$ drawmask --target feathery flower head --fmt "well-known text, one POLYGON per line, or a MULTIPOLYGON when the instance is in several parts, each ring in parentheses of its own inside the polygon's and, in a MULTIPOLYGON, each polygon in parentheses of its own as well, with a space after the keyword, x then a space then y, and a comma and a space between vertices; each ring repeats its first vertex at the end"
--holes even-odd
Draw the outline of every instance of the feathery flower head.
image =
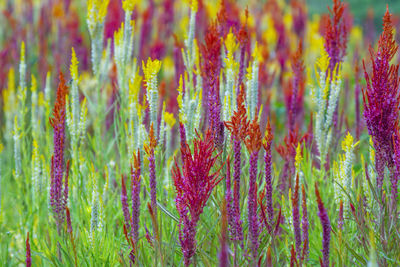
POLYGON ((271 150, 271 146, 274 135, 273 136, 272 129, 270 124, 270 120, 268 119, 267 123, 264 137, 262 143, 263 146, 266 151, 270 151, 271 150))
POLYGON ((342 142, 342 149, 346 152, 352 151, 359 143, 359 141, 354 144, 354 139, 352 135, 348 132, 345 138, 342 142))
POLYGON ((60 81, 57 89, 56 100, 53 111, 52 117, 49 119, 50 123, 54 130, 54 134, 53 138, 54 142, 54 153, 51 162, 51 174, 50 197, 50 203, 55 214, 57 229, 60 234, 61 225, 64 219, 64 214, 68 196, 68 186, 69 160, 67 163, 67 167, 64 182, 64 187, 62 183, 64 174, 64 158, 65 136, 65 123, 66 101, 66 97, 68 93, 68 87, 66 86, 63 74, 61 72, 59 77, 60 81))
POLYGON ((302 152, 301 145, 299 142, 296 149, 295 164, 296 169, 299 169, 302 159, 303 161, 302 152))
POLYGON ((153 122, 150 127, 149 134, 149 140, 148 144, 145 145, 145 150, 148 155, 151 155, 152 153, 152 149, 154 154, 154 149, 155 149, 157 145, 157 140, 156 140, 154 131, 153 126, 153 122))
POLYGON ((258 118, 257 111, 255 117, 252 121, 249 126, 248 132, 245 140, 245 144, 249 152, 250 153, 257 152, 260 150, 262 143, 262 135, 260 129, 260 127, 258 122, 258 118))
POLYGON ((248 127, 249 129, 249 122, 247 119, 247 113, 245 105, 245 96, 244 85, 242 84, 240 88, 240 91, 237 97, 237 110, 235 110, 233 116, 231 117, 231 121, 224 122, 225 125, 227 129, 231 132, 232 136, 238 139, 239 140, 243 140, 246 138, 248 127))
POLYGON ((348 7, 340 0, 333 0, 333 5, 332 10, 329 6, 328 8, 333 18, 328 17, 325 30, 325 44, 324 44, 326 52, 328 53, 331 59, 329 66, 330 70, 333 70, 338 63, 342 62, 343 58, 346 54, 347 42, 350 28, 352 23, 348 13, 348 7))
POLYGON ((171 128, 173 127, 176 122, 176 118, 175 120, 173 113, 165 112, 164 114, 164 118, 167 125, 171 128))
POLYGON ((321 56, 317 59, 316 63, 316 67, 317 67, 319 71, 316 71, 316 74, 320 72, 325 73, 327 70, 329 66, 331 58, 330 57, 328 53, 324 50, 321 52, 321 56))
POLYGON ((197 223, 205 205, 213 189, 221 180, 219 173, 222 166, 212 174, 210 172, 220 154, 213 156, 216 149, 214 145, 213 135, 210 129, 208 129, 203 140, 197 132, 197 138, 193 139, 194 148, 192 152, 186 142, 181 143, 182 165, 182 171, 175 158, 175 165, 172 170, 173 177, 176 193, 176 206, 180 216, 179 237, 186 266, 190 265, 191 259, 195 252, 195 236, 197 223))
POLYGON ((232 32, 232 28, 225 39, 225 45, 227 52, 227 58, 226 56, 225 61, 226 63, 228 68, 230 68, 234 69, 238 67, 238 63, 234 60, 234 54, 236 50, 237 50, 239 46, 237 42, 236 41, 235 35, 232 32))
POLYGON ((153 60, 150 57, 145 64, 144 60, 142 63, 143 72, 145 77, 144 81, 146 82, 147 87, 151 86, 150 85, 149 83, 152 83, 156 77, 161 68, 161 61, 157 59, 153 60))
POLYGON ((57 90, 56 96, 56 100, 52 115, 52 118, 50 118, 50 123, 54 129, 55 128, 59 126, 58 125, 66 123, 65 122, 65 111, 66 97, 68 93, 68 87, 65 82, 65 80, 63 75, 60 71, 59 79, 60 81, 57 90))
POLYGON ((400 95, 398 91, 399 83, 399 75, 398 73, 399 65, 390 64, 398 49, 398 45, 394 39, 394 30, 390 15, 388 8, 383 18, 383 32, 379 38, 377 51, 375 52, 370 46, 370 56, 372 67, 372 73, 368 73, 365 62, 363 62, 364 74, 367 86, 363 89, 364 115, 365 120, 369 134, 372 138, 376 154, 377 185, 380 191, 382 186, 385 166, 391 169, 393 166, 392 156, 393 152, 392 136, 396 132, 399 121, 400 95))
POLYGON ((132 12, 135 7, 138 3, 138 1, 136 0, 123 0, 122 5, 122 6, 126 13, 127 12, 132 12))
POLYGON ((209 174, 219 155, 213 156, 216 148, 213 143, 213 138, 210 130, 207 131, 203 140, 197 132, 197 138, 193 140, 194 146, 193 153, 187 144, 181 144, 181 152, 183 155, 182 174, 175 159, 175 165, 173 169, 173 176, 177 194, 177 203, 178 211, 181 207, 190 211, 192 218, 198 218, 202 212, 204 206, 213 189, 219 182, 222 178, 219 177, 220 167, 216 172, 209 174))
POLYGON ((78 80, 78 67, 79 61, 77 59, 76 54, 74 48, 72 48, 72 53, 71 60, 70 71, 71 75, 74 80, 78 80))
POLYGON ((104 22, 105 17, 107 13, 107 8, 110 0, 89 0, 87 6, 88 13, 88 17, 91 18, 94 23, 100 23, 100 24, 104 22))
POLYGON ((191 9, 193 12, 197 12, 198 10, 198 0, 190 0, 190 5, 191 9))

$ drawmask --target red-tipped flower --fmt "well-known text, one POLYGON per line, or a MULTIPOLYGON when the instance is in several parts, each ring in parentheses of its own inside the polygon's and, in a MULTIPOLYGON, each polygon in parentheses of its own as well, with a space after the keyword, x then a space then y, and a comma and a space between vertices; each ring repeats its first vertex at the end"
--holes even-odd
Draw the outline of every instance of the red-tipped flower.
POLYGON ((180 216, 179 231, 179 237, 184 257, 185 266, 189 265, 196 249, 196 243, 195 239, 197 223, 205 205, 213 189, 221 180, 219 173, 221 168, 212 173, 211 170, 220 154, 213 156, 215 149, 213 136, 210 130, 207 130, 203 140, 197 132, 197 138, 194 139, 194 148, 192 152, 189 146, 185 143, 181 143, 182 163, 182 168, 178 167, 178 163, 175 158, 175 165, 172 171, 174 183, 176 191, 176 206, 180 216))
POLYGON ((67 169, 65 175, 64 184, 63 186, 64 168, 64 163, 65 132, 66 98, 68 92, 68 88, 66 85, 63 74, 61 72, 59 77, 60 81, 57 90, 56 100, 52 116, 50 119, 50 123, 54 130, 53 140, 54 144, 54 153, 51 162, 51 173, 50 196, 50 204, 54 212, 58 231, 60 233, 61 228, 60 227, 64 220, 64 214, 68 196, 68 184, 69 162, 67 165, 67 169))

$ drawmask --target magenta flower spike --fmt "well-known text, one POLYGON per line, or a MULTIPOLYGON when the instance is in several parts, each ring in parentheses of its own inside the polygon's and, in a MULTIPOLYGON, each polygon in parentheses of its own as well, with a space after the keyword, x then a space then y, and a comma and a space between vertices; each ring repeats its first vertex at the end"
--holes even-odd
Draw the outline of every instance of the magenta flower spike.
POLYGON ((322 227, 322 236, 323 234, 322 245, 323 249, 322 250, 323 257, 321 261, 321 266, 324 267, 329 267, 329 256, 330 244, 331 226, 329 218, 327 212, 321 199, 320 194, 317 183, 315 183, 315 192, 317 200, 318 208, 318 215, 320 219, 322 227))
POLYGON ((398 66, 390 63, 399 48, 394 39, 393 26, 388 8, 383 18, 383 32, 380 36, 378 43, 378 47, 376 52, 370 47, 370 56, 372 67, 372 72, 368 73, 365 62, 363 62, 364 70, 364 74, 367 86, 363 89, 364 113, 364 117, 369 134, 372 138, 374 147, 376 152, 375 167, 377 174, 376 182, 378 189, 381 194, 383 182, 385 165, 394 177, 394 168, 393 156, 394 152, 392 138, 396 132, 399 123, 400 95, 398 90, 399 84, 398 66))
POLYGON ((268 219, 270 227, 272 227, 274 218, 273 217, 273 212, 272 189, 272 177, 271 173, 272 165, 272 145, 273 135, 269 120, 268 119, 265 136, 263 140, 263 145, 265 152, 264 158, 265 168, 264 166, 265 180, 266 200, 268 219))
POLYGON ((31 267, 32 263, 31 255, 31 251, 29 237, 29 232, 27 233, 26 246, 26 267, 31 267))
POLYGON ((302 242, 300 224, 299 202, 299 176, 297 173, 296 178, 296 180, 294 189, 294 193, 292 197, 292 210, 293 224, 293 228, 295 240, 295 250, 297 257, 297 259, 301 260, 301 248, 302 242))
POLYGON ((196 242, 195 237, 197 224, 204 207, 213 189, 222 179, 219 175, 222 166, 214 172, 210 173, 212 167, 215 163, 220 154, 213 156, 216 149, 214 143, 213 136, 210 129, 208 129, 203 140, 197 132, 197 138, 194 139, 194 146, 193 153, 187 143, 181 144, 182 161, 182 167, 180 168, 176 159, 172 172, 176 193, 176 207, 180 216, 179 229, 179 238, 184 258, 185 266, 189 266, 196 250, 196 242))
POLYGON ((231 121, 225 122, 225 126, 231 133, 232 140, 233 144, 234 156, 234 177, 233 181, 234 185, 233 196, 233 208, 235 215, 234 226, 230 226, 235 229, 236 235, 231 237, 234 240, 239 241, 243 241, 242 221, 240 218, 240 187, 241 165, 241 142, 245 140, 249 126, 246 109, 244 103, 245 97, 244 87, 242 83, 240 91, 237 98, 237 111, 234 111, 234 115, 232 116, 231 121))
POLYGON ((134 161, 133 168, 131 165, 131 192, 132 192, 131 196, 132 204, 131 202, 132 208, 132 227, 131 231, 134 243, 136 244, 138 242, 139 236, 139 225, 140 205, 140 201, 141 179, 141 167, 140 154, 139 149, 136 155, 134 153, 134 161))
POLYGON ((331 15, 328 19, 324 33, 325 33, 325 40, 324 47, 330 58, 329 68, 332 72, 337 64, 342 62, 344 57, 346 54, 348 35, 349 37, 349 31, 351 28, 352 21, 348 15, 348 7, 340 0, 333 0, 333 4, 332 8, 328 7, 331 15))
POLYGON ((259 242, 258 238, 259 236, 259 221, 257 213, 257 183, 258 167, 257 169, 258 161, 258 154, 261 147, 262 141, 261 133, 260 128, 258 122, 258 117, 257 114, 250 124, 246 140, 245 141, 246 146, 250 154, 249 182, 248 205, 248 215, 249 235, 251 250, 252 252, 253 262, 256 262, 258 250, 259 242))

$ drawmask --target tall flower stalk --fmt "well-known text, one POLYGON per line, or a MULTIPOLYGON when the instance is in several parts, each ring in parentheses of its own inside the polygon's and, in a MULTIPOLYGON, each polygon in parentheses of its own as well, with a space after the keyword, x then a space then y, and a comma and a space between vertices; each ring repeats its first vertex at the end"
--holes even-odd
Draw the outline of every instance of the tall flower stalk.
POLYGON ((329 258, 331 231, 331 226, 329 218, 327 212, 321 199, 321 198, 317 183, 315 183, 315 192, 317 200, 318 208, 318 215, 320 219, 322 227, 322 237, 323 235, 322 244, 322 248, 323 246, 322 252, 323 256, 322 260, 320 259, 322 267, 329 267, 329 258))
POLYGON ((154 213, 157 214, 157 183, 156 179, 155 160, 155 151, 157 144, 157 143, 154 132, 153 123, 152 123, 150 127, 149 136, 149 142, 145 147, 146 154, 148 155, 149 165, 150 186, 151 206, 154 213))
POLYGON ((242 242, 243 240, 242 222, 240 216, 240 199, 241 165, 241 144, 246 137, 247 132, 249 125, 247 118, 247 114, 245 106, 245 93, 243 84, 237 97, 237 109, 234 113, 230 121, 225 122, 225 126, 230 132, 233 145, 234 155, 234 173, 233 182, 234 186, 233 193, 233 212, 235 217, 234 224, 229 226, 234 229, 233 231, 234 235, 231 239, 242 242))
POLYGON ((249 182, 248 205, 248 218, 249 236, 251 252, 252 252, 253 262, 255 264, 257 257, 257 252, 259 244, 259 222, 257 212, 257 194, 258 158, 258 154, 261 147, 262 142, 262 138, 260 128, 258 122, 258 116, 256 115, 250 124, 247 137, 245 141, 246 146, 250 154, 249 165, 250 163, 249 172, 249 182))
POLYGON ((265 167, 264 171, 265 175, 265 181, 266 199, 267 211, 270 229, 272 227, 274 218, 273 217, 273 213, 272 190, 272 145, 273 135, 269 120, 268 121, 264 138, 263 141, 263 147, 265 151, 264 160, 265 167))
POLYGON ((392 137, 396 132, 399 121, 400 95, 398 90, 399 84, 399 76, 398 72, 399 66, 390 63, 398 50, 398 46, 394 39, 394 29, 391 19, 391 15, 387 9, 383 19, 383 33, 379 36, 377 51, 375 52, 371 46, 369 50, 372 67, 372 72, 368 73, 365 62, 363 62, 364 70, 364 74, 367 86, 363 89, 364 117, 370 137, 371 135, 376 154, 375 160, 376 178, 376 184, 379 192, 381 194, 384 177, 384 171, 386 165, 394 178, 393 148, 392 137))
POLYGON ((319 153, 320 165, 320 169, 323 169, 332 139, 332 120, 338 99, 341 86, 340 66, 336 65, 332 71, 328 68, 331 61, 327 53, 324 52, 316 64, 317 70, 316 72, 317 76, 318 86, 312 88, 312 93, 314 102, 317 107, 316 114, 315 131, 314 133, 319 153))
POLYGON ((54 153, 51 160, 51 173, 50 196, 50 204, 55 216, 58 233, 60 234, 62 224, 64 220, 64 214, 68 196, 68 184, 69 162, 68 160, 66 171, 64 167, 65 162, 64 159, 65 137, 65 123, 66 101, 66 97, 68 93, 68 88, 65 83, 64 77, 61 72, 59 77, 60 81, 57 90, 57 94, 52 116, 50 119, 50 123, 54 130, 53 138, 54 146, 54 153))
POLYGON ((220 154, 214 155, 215 149, 212 132, 208 129, 203 140, 199 135, 193 140, 194 144, 193 153, 186 143, 181 143, 182 163, 182 167, 180 168, 176 159, 172 172, 176 193, 176 207, 180 216, 179 225, 179 238, 184 258, 185 266, 189 266, 196 251, 196 228, 204 207, 213 189, 221 180, 219 174, 221 167, 211 174, 210 172, 212 167, 216 162, 220 154))

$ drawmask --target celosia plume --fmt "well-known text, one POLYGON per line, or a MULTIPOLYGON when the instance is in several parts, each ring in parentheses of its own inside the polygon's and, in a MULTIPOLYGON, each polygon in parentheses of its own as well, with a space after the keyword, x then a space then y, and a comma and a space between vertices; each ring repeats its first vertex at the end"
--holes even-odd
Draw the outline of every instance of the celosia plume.
POLYGON ((61 72, 59 77, 60 81, 57 90, 57 94, 52 116, 50 119, 50 123, 54 130, 53 140, 54 144, 54 153, 51 162, 51 173, 50 196, 50 204, 53 210, 58 230, 60 232, 60 227, 64 220, 64 214, 68 196, 68 185, 69 163, 68 160, 66 172, 64 168, 65 128, 66 97, 68 93, 68 87, 67 87, 62 73, 61 72), (63 183, 63 176, 64 178, 64 186, 63 183))
POLYGON ((214 172, 210 173, 211 169, 219 156, 219 154, 213 156, 215 150, 212 132, 208 129, 203 140, 198 133, 196 138, 193 140, 194 146, 193 153, 186 143, 181 143, 182 165, 182 170, 178 165, 176 158, 175 165, 172 170, 173 177, 176 193, 176 207, 180 216, 179 229, 179 238, 183 252, 185 265, 188 267, 196 250, 196 240, 195 240, 197 224, 204 207, 213 189, 221 180, 219 173, 222 166, 214 172))
POLYGON ((329 267, 329 258, 330 248, 331 230, 331 226, 329 218, 327 212, 321 199, 321 198, 317 183, 315 183, 315 192, 317 200, 318 208, 318 215, 320 219, 322 227, 322 237, 323 235, 322 244, 322 251, 323 257, 321 261, 321 266, 324 267, 329 267))
POLYGON ((399 122, 400 96, 398 89, 399 85, 399 76, 398 72, 399 66, 390 63, 399 48, 394 39, 393 26, 388 8, 383 18, 383 32, 380 36, 378 43, 378 47, 376 52, 370 47, 370 56, 372 67, 372 72, 368 73, 366 63, 363 61, 365 79, 367 84, 366 88, 363 88, 364 116, 369 135, 372 137, 374 147, 376 152, 375 167, 377 174, 376 183, 379 191, 381 193, 384 176, 384 169, 386 165, 393 174, 393 152, 392 136, 396 133, 399 122))

